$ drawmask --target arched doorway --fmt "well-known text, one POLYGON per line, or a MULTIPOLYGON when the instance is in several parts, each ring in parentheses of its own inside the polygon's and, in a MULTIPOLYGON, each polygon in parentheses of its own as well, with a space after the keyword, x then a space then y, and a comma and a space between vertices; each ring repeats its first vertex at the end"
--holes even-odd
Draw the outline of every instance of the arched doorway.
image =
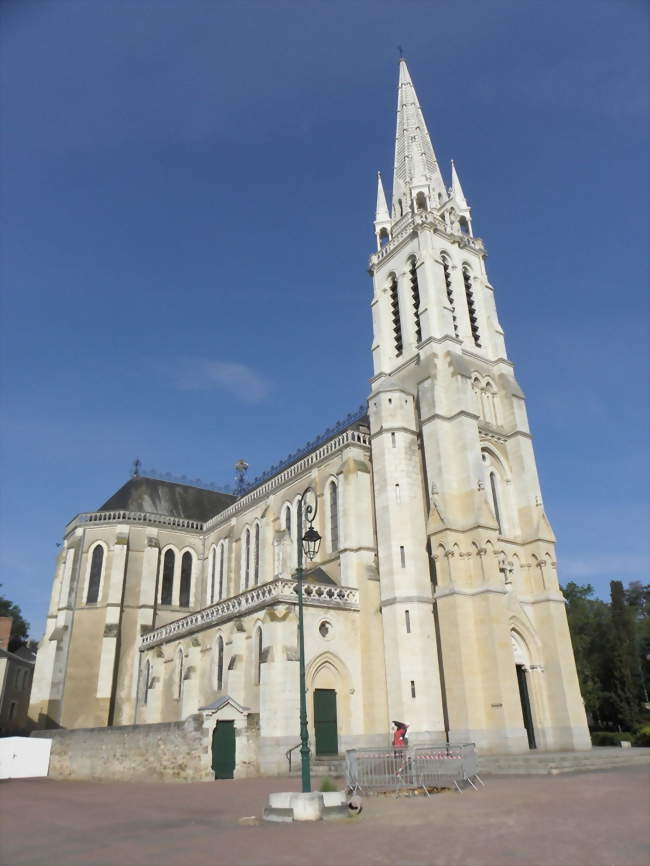
POLYGON ((536 743, 532 709, 528 684, 528 673, 530 669, 530 660, 527 646, 519 633, 513 630, 511 634, 511 638, 515 663, 518 687, 523 720, 527 735, 529 748, 536 749, 536 743))

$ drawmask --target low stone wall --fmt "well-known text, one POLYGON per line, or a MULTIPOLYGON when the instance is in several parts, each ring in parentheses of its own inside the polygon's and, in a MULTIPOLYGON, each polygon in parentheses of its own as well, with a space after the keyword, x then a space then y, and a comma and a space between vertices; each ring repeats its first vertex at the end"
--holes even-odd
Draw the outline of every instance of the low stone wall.
POLYGON ((182 722, 86 729, 62 729, 35 731, 30 736, 52 740, 49 771, 49 777, 57 779, 144 781, 196 781, 212 779, 210 745, 201 715, 194 715, 182 722))

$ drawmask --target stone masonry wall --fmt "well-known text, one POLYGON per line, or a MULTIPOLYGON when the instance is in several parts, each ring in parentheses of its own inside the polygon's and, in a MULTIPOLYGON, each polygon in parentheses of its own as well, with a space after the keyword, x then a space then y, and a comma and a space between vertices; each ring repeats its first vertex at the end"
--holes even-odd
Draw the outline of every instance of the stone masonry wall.
POLYGON ((193 781, 212 779, 210 749, 200 715, 194 715, 182 722, 102 728, 45 730, 32 732, 32 736, 52 740, 49 776, 56 779, 116 780, 127 781, 193 781))

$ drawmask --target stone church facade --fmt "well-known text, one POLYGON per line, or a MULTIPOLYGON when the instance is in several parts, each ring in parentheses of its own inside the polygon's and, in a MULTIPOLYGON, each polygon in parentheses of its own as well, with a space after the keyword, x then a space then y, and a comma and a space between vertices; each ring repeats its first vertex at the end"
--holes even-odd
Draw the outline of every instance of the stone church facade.
POLYGON ((379 177, 375 229, 378 249, 371 255, 374 372, 368 406, 239 497, 136 475, 97 511, 79 515, 68 525, 56 568, 46 631, 38 652, 30 712, 41 727, 80 728, 175 722, 199 713, 209 736, 221 722, 235 726, 236 774, 286 772, 286 752, 298 742, 299 684, 295 569, 301 532, 300 494, 311 486, 319 503, 314 525, 322 537, 320 552, 305 574, 306 679, 311 746, 321 755, 359 746, 387 745, 391 719, 407 721, 411 742, 475 742, 482 751, 509 752, 590 748, 590 743, 555 561, 555 538, 544 511, 523 394, 508 359, 481 240, 473 235, 471 213, 453 163, 450 188, 444 183, 405 61, 400 66, 394 176, 390 209, 379 177))

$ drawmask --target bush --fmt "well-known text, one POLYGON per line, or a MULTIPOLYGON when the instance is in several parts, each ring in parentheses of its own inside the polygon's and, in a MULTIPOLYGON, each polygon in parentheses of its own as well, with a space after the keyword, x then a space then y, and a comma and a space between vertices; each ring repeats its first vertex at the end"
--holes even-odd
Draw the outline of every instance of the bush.
POLYGON ((643 725, 638 731, 634 737, 633 745, 639 747, 650 747, 650 725, 643 725))
POLYGON ((333 780, 327 776, 323 778, 318 791, 323 792, 333 792, 338 790, 337 786, 333 780))
POLYGON ((633 733, 627 732, 597 731, 599 732, 592 732, 591 735, 592 746, 618 746, 622 740, 631 741, 633 740, 633 733))

